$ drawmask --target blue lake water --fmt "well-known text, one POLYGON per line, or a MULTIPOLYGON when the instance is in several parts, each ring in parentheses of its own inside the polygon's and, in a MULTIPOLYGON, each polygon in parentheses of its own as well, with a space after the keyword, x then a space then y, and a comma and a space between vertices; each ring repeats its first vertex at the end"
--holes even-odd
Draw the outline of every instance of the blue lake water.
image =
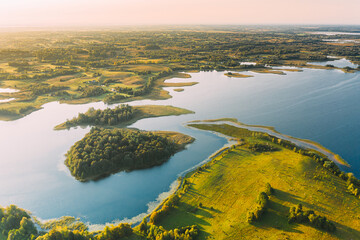
POLYGON ((0 144, 1 148, 0 171, 0 204, 4 206, 14 204, 29 210, 42 219, 56 218, 65 215, 80 217, 91 224, 102 224, 126 218, 131 218, 148 210, 148 203, 155 201, 161 193, 168 191, 171 184, 175 181, 179 174, 204 160, 211 154, 228 142, 224 139, 211 133, 187 128, 184 123, 191 120, 233 117, 244 123, 273 126, 282 133, 301 138, 310 139, 320 143, 334 152, 339 154, 352 165, 351 170, 359 177, 360 159, 360 73, 344 73, 338 70, 303 69, 303 72, 287 72, 287 75, 264 74, 247 72, 255 76, 251 78, 231 78, 224 76, 224 72, 207 72, 191 73, 192 79, 173 79, 168 81, 178 82, 195 81, 200 84, 184 88, 184 92, 177 92, 170 88, 166 88, 174 98, 158 101, 146 100, 129 103, 133 105, 153 104, 172 105, 193 110, 194 114, 140 120, 130 127, 148 130, 170 130, 183 132, 196 138, 195 142, 188 146, 187 150, 178 153, 162 166, 127 173, 121 172, 98 182, 80 183, 71 176, 63 163, 66 151, 89 131, 89 127, 54 132, 53 127, 69 118, 76 116, 78 112, 85 112, 89 107, 106 108, 104 103, 94 103, 82 105, 71 105, 55 103, 46 104, 43 109, 33 113, 26 117, 12 122, 0 122, 0 144))

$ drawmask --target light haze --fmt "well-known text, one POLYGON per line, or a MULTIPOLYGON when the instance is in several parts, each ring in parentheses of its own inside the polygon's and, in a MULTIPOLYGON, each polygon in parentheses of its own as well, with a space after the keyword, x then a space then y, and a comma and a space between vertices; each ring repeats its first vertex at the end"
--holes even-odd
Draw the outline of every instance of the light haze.
POLYGON ((360 17, 358 13, 360 6, 360 0, 285 0, 210 0, 0 0, 0 26, 107 26, 130 25, 171 24, 355 24, 360 24, 360 17))

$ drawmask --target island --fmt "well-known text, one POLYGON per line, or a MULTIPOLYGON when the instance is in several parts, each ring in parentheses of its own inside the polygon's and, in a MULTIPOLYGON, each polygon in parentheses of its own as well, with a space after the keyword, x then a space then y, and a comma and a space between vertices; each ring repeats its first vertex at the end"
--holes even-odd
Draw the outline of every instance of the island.
POLYGON ((228 72, 224 74, 225 76, 239 78, 245 78, 254 77, 251 75, 247 75, 238 73, 228 72))
POLYGON ((96 180, 121 171, 131 171, 131 170, 148 168, 162 164, 170 158, 170 156, 185 148, 186 145, 194 141, 192 137, 180 133, 172 132, 164 132, 160 131, 154 132, 142 131, 131 129, 107 129, 94 127, 84 138, 74 144, 66 154, 65 164, 69 169, 72 175, 78 180, 83 182, 91 180, 96 180))
POLYGON ((185 90, 182 88, 177 88, 175 89, 174 90, 174 91, 179 92, 183 92, 185 90))
POLYGON ((171 106, 157 105, 153 105, 137 106, 133 107, 129 105, 122 104, 117 106, 113 109, 109 108, 102 110, 95 110, 94 108, 90 108, 87 112, 78 114, 78 117, 74 117, 74 118, 58 125, 53 129, 57 130, 70 129, 68 128, 79 126, 87 126, 91 125, 96 126, 109 126, 124 127, 129 125, 141 119, 153 117, 176 115, 190 114, 195 112, 188 110, 171 106))

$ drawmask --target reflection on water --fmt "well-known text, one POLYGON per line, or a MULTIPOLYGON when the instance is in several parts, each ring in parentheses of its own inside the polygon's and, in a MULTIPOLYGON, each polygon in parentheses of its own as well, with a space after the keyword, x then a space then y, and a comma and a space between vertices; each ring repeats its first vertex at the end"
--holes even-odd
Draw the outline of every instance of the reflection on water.
POLYGON ((180 173, 199 163, 227 143, 226 139, 210 133, 187 128, 184 123, 192 120, 234 117, 243 123, 273 126, 280 132, 296 137, 309 139, 319 142, 341 156, 351 164, 354 172, 358 175, 360 151, 358 140, 360 136, 360 94, 360 73, 348 74, 335 70, 304 69, 304 72, 289 72, 285 75, 251 73, 254 78, 227 78, 223 72, 207 72, 191 73, 192 79, 174 79, 169 81, 200 82, 195 86, 184 87, 184 92, 175 92, 172 87, 165 88, 173 95, 171 99, 157 101, 149 100, 131 102, 130 105, 157 104, 172 105, 193 110, 196 114, 164 117, 141 120, 130 126, 147 130, 170 130, 177 131, 194 136, 197 140, 184 151, 178 153, 162 166, 126 173, 119 173, 100 181, 85 183, 77 182, 63 165, 64 153, 88 132, 90 128, 82 128, 60 131, 53 131, 54 126, 77 115, 78 112, 84 112, 90 107, 102 109, 108 107, 102 103, 94 103, 82 105, 71 105, 55 103, 45 104, 43 109, 21 119, 10 122, 0 122, 0 144, 1 148, 0 175, 0 205, 7 205, 13 203, 31 211, 42 219, 53 218, 68 215, 79 217, 94 224, 109 222, 118 219, 130 218, 147 211, 148 203, 156 200, 160 193, 169 191, 169 187, 180 173))
POLYGON ((15 98, 10 98, 8 99, 0 99, 0 103, 4 103, 9 102, 15 100, 15 98))
POLYGON ((16 89, 6 88, 0 88, 0 93, 11 93, 18 92, 20 91, 16 89))
POLYGON ((360 35, 360 33, 358 32, 333 32, 323 31, 320 31, 316 32, 308 32, 312 34, 317 34, 330 36, 337 35, 360 35))
POLYGON ((359 66, 356 64, 354 64, 350 61, 344 58, 340 58, 342 59, 330 60, 332 61, 315 62, 309 62, 309 64, 316 65, 326 66, 327 65, 332 65, 339 68, 349 67, 353 68, 357 68, 359 66))

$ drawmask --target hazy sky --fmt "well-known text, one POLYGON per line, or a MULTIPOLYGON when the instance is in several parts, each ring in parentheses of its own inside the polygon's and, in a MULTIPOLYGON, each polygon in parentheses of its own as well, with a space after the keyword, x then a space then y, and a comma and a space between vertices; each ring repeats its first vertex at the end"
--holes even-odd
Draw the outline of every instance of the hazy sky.
POLYGON ((360 24, 360 0, 0 0, 0 26, 86 26, 93 25, 97 26, 112 25, 157 24, 360 24))

